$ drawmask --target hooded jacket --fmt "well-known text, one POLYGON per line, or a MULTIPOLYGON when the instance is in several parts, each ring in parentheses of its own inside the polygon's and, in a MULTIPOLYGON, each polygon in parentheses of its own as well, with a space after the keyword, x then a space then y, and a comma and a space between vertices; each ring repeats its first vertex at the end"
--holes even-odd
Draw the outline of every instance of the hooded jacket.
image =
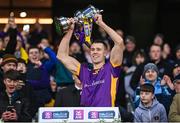
POLYGON ((134 115, 134 122, 167 122, 167 117, 165 109, 163 105, 158 102, 156 98, 152 100, 154 101, 153 102, 151 106, 149 107, 144 107, 144 105, 142 103, 141 101, 139 105, 136 109, 134 115))

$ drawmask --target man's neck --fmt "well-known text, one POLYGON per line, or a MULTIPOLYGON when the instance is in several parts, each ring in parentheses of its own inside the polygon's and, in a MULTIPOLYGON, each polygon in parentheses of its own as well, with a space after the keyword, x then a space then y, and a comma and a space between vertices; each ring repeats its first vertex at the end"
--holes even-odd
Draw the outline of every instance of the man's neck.
POLYGON ((93 65, 94 70, 100 70, 98 69, 102 68, 102 66, 106 63, 104 62, 100 62, 102 63, 94 64, 93 65))

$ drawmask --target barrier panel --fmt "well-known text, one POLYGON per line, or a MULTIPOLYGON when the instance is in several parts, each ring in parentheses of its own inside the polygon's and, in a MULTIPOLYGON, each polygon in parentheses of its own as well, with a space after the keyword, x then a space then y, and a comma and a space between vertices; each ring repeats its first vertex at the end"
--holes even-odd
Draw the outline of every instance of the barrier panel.
POLYGON ((38 120, 40 123, 49 122, 53 123, 56 122, 61 123, 59 122, 66 123, 77 123, 100 122, 104 123, 105 122, 118 122, 116 123, 120 122, 120 115, 118 107, 41 107, 43 108, 39 108, 39 113, 38 120))

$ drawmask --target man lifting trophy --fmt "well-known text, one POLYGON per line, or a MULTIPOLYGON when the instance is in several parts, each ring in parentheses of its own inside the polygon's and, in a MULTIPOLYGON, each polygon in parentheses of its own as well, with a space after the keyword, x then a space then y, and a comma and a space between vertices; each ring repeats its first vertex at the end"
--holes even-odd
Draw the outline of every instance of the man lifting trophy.
MULTIPOLYGON (((74 29, 74 34, 77 40, 78 40, 82 43, 85 43, 89 48, 91 44, 91 35, 92 31, 93 19, 95 15, 96 14, 97 14, 103 11, 104 10, 100 10, 91 5, 90 4, 87 8, 82 11, 77 11, 74 15, 73 19, 75 20, 76 26, 75 31, 74 29)), ((71 23, 68 19, 67 17, 62 17, 58 18, 55 18, 55 25, 57 33, 61 35, 66 32, 69 28, 69 27, 71 24, 71 23)))

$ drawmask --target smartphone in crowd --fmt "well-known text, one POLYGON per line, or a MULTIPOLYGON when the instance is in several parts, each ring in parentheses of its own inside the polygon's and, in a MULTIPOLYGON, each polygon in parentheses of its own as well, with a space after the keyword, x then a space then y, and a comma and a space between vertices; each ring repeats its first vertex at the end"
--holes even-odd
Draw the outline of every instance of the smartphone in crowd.
POLYGON ((16 108, 13 106, 7 106, 6 111, 15 112, 12 110, 16 108))

